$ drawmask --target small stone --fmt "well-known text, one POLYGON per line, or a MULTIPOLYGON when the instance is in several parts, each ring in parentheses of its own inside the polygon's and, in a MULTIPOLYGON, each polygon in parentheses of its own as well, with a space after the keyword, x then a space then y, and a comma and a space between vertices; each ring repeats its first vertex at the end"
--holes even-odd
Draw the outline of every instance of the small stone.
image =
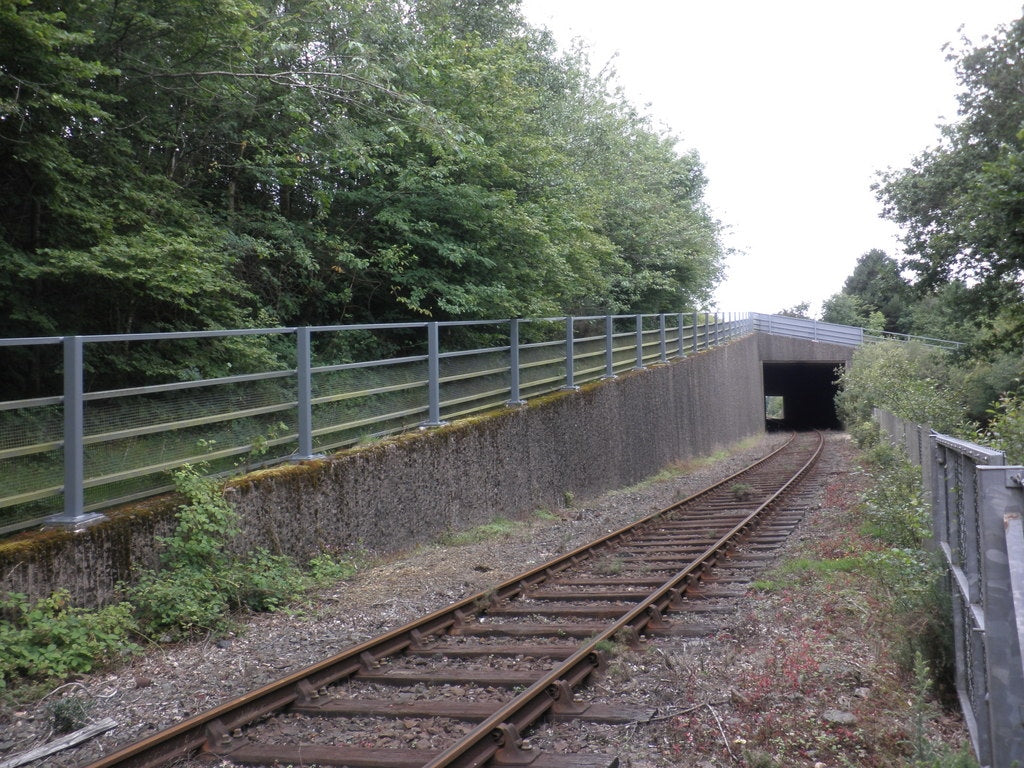
POLYGON ((220 649, 228 649, 232 646, 233 642, 230 638, 225 638, 217 641, 216 646, 220 649))
POLYGON ((824 712, 823 717, 826 721, 838 724, 849 725, 856 723, 856 716, 852 713, 840 710, 828 710, 824 712))
POLYGON ((861 698, 867 698, 870 694, 870 688, 866 687, 859 687, 854 690, 854 696, 861 698))

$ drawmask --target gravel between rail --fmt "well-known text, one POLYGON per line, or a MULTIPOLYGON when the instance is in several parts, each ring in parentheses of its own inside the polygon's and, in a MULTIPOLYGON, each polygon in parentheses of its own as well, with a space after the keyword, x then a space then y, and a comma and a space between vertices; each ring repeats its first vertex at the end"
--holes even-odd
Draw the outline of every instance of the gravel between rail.
MULTIPOLYGON (((619 656, 597 683, 596 693, 659 709, 660 717, 651 723, 626 726, 559 725, 542 728, 529 738, 538 747, 619 754, 627 767, 756 765, 757 755, 784 757, 786 766, 889 766, 913 736, 915 709, 908 701, 910 683, 899 680, 887 649, 855 598, 837 606, 791 590, 763 593, 751 590, 737 602, 726 631, 705 640, 663 639, 619 656)), ((43 764, 57 768, 78 767, 180 720, 321 659, 341 649, 500 582, 518 572, 669 504, 739 469, 784 439, 770 435, 732 447, 727 455, 679 464, 670 478, 650 481, 559 509, 555 521, 534 517, 501 539, 451 547, 432 545, 389 557, 335 587, 310 596, 308 604, 286 613, 255 615, 246 619, 236 636, 152 649, 128 665, 79 679, 32 706, 0 708, 0 761, 53 739, 46 703, 57 695, 74 695, 91 703, 90 719, 115 718, 118 727, 73 749, 46 758, 43 764)), ((834 434, 811 480, 821 489, 810 513, 783 549, 783 555, 846 537, 859 493, 866 480, 857 470, 856 451, 845 435, 834 434)), ((929 708, 925 726, 933 738, 957 744, 965 735, 957 719, 929 708)))

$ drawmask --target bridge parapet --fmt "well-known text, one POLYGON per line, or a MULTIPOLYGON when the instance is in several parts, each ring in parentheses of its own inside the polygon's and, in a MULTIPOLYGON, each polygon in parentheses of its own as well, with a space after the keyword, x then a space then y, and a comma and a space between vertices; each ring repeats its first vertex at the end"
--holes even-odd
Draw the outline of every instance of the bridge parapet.
POLYGON ((960 342, 931 337, 891 332, 879 332, 861 327, 830 323, 804 318, 756 313, 750 314, 754 330, 773 335, 790 337, 854 347, 858 347, 864 344, 890 340, 921 343, 925 345, 953 351, 964 345, 960 342))

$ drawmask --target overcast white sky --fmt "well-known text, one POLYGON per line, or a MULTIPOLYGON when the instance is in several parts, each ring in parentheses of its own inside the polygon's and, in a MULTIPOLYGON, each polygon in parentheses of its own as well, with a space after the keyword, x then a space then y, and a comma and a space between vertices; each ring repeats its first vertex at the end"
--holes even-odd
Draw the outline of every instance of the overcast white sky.
POLYGON ((877 247, 896 257, 900 253, 895 226, 879 218, 880 206, 870 188, 877 171, 906 165, 915 154, 938 142, 938 123, 956 118, 956 86, 952 63, 945 60, 944 43, 960 44, 959 26, 973 42, 1022 16, 1021 0, 771 0, 523 0, 524 15, 533 25, 549 27, 563 47, 576 36, 588 42, 596 68, 611 60, 630 99, 681 139, 681 148, 699 151, 709 180, 706 199, 727 230, 724 243, 737 251, 728 261, 726 278, 716 294, 719 310, 773 312, 809 300, 816 314, 822 300, 839 291, 860 255, 877 247))

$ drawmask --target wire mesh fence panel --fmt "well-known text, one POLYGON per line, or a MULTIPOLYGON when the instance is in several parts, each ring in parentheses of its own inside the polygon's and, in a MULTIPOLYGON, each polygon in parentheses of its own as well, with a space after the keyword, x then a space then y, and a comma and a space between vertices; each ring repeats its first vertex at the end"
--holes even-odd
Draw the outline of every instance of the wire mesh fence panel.
POLYGON ((577 336, 574 342, 574 354, 573 358, 575 382, 580 384, 600 379, 607 374, 606 355, 607 340, 604 334, 603 324, 599 331, 593 326, 588 324, 577 336))
POLYGON ((171 486, 170 473, 184 465, 202 463, 211 473, 242 472, 295 453, 297 440, 295 377, 290 374, 278 379, 207 384, 200 387, 166 392, 123 395, 86 403, 84 441, 85 499, 86 510, 145 496, 171 486))
POLYGON ((63 470, 63 414, 60 404, 50 404, 0 412, 0 532, 5 531, 9 526, 43 517, 60 509, 62 504, 63 470))
POLYGON ((365 440, 399 432, 415 427, 424 421, 427 413, 427 363, 421 357, 398 363, 383 361, 379 365, 328 371, 314 371, 312 415, 314 449, 321 452, 353 445, 365 440))
POLYGON ((172 473, 186 464, 201 464, 209 474, 241 473, 294 452, 296 440, 295 338, 284 328, 265 331, 227 332, 132 337, 86 338, 83 366, 85 377, 82 418, 84 509, 89 511, 151 495, 172 488, 172 473), (97 389, 113 379, 138 385, 130 388, 97 389))
POLYGON ((641 352, 639 360, 645 366, 661 362, 664 347, 660 320, 659 316, 642 317, 640 339, 641 352))
POLYGON ((6 340, 0 347, 0 370, 5 371, 0 380, 0 506, 0 533, 4 533, 13 525, 37 519, 60 509, 62 502, 63 466, 62 350, 58 339, 36 343, 31 340, 6 340))
POLYGON ((637 352, 636 319, 632 316, 621 318, 614 318, 613 323, 612 348, 612 368, 614 373, 621 373, 635 368, 637 363, 637 352))
POLYGON ((566 344, 564 340, 535 343, 520 349, 520 390, 522 397, 535 397, 555 391, 566 385, 566 344))
POLYGON ((501 406, 509 401, 511 389, 510 384, 509 349, 493 349, 443 356, 440 360, 440 381, 441 415, 443 419, 449 420, 501 406))

